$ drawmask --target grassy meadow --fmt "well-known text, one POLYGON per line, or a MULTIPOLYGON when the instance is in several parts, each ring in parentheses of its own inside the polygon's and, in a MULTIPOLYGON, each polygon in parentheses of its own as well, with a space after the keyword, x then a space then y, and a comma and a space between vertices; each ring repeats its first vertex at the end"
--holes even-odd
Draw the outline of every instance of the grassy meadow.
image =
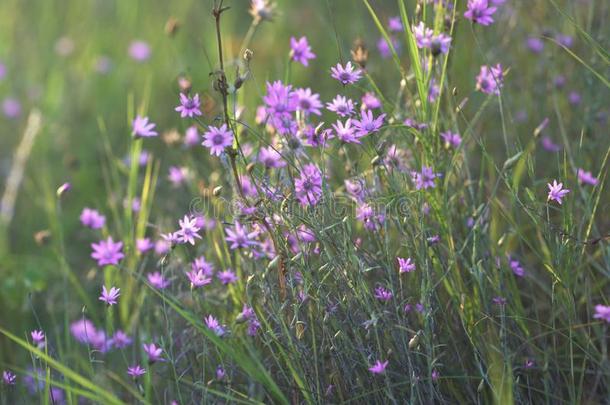
POLYGON ((610 197, 608 175, 610 163, 610 3, 600 0, 3 0, 0 4, 0 368, 0 404, 271 404, 430 404, 608 404, 610 396, 610 197))

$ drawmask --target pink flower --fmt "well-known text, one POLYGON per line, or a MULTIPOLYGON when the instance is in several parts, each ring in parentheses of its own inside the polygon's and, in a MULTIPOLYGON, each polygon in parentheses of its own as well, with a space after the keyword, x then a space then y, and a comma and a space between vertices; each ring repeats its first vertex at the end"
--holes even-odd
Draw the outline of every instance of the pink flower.
POLYGON ((110 287, 112 288, 108 291, 104 285, 102 288, 102 293, 100 297, 99 296, 99 300, 106 302, 109 306, 113 305, 117 303, 117 300, 120 295, 120 288, 110 287))
POLYGON ((549 191, 547 201, 553 200, 562 205, 562 199, 571 191, 567 189, 563 189, 563 183, 558 183, 555 179, 552 184, 547 184, 549 191))
POLYGON ((389 362, 389 361, 382 362, 381 360, 377 360, 375 364, 368 369, 371 373, 376 374, 383 374, 389 362))
POLYGON ((406 259, 398 257, 399 269, 399 271, 402 275, 402 273, 406 273, 414 271, 416 267, 415 263, 413 262, 411 258, 406 258, 406 259))

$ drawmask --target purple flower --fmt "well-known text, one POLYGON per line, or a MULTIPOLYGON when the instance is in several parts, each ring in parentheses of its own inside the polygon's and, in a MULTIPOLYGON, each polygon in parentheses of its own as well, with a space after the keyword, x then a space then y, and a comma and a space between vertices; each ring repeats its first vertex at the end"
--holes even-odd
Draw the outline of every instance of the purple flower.
POLYGON ((198 131, 196 126, 190 126, 190 127, 186 129, 184 139, 184 145, 187 147, 192 147, 198 144, 199 144, 200 138, 198 131))
POLYGON ((600 319, 605 321, 610 324, 610 306, 608 306, 599 304, 595 306, 595 310, 596 312, 594 316, 595 319, 600 319))
POLYGON ((383 361, 377 360, 375 364, 368 369, 371 373, 376 374, 383 374, 389 362, 390 361, 381 362, 383 361))
POLYGON ((298 109, 303 112, 307 115, 310 114, 321 115, 320 108, 324 107, 319 100, 319 94, 313 93, 310 88, 303 89, 299 88, 294 91, 298 99, 298 109))
POLYGON ((411 258, 406 258, 406 259, 398 257, 397 259, 399 264, 399 273, 408 273, 413 271, 417 268, 416 267, 415 263, 413 262, 411 258))
POLYGON ((9 385, 15 385, 16 381, 16 375, 10 371, 8 370, 4 370, 2 374, 2 377, 4 384, 9 385))
POLYGON ((202 269, 195 270, 194 269, 186 273, 186 274, 191 284, 191 288, 196 288, 204 286, 211 283, 212 279, 208 277, 202 269))
POLYGON ((359 139, 363 136, 360 132, 356 132, 356 128, 351 125, 352 121, 349 117, 344 124, 340 121, 337 121, 336 124, 331 124, 335 131, 335 136, 343 142, 348 143, 355 143, 359 144, 361 143, 359 139))
POLYGON ((136 241, 136 248, 138 252, 142 254, 152 249, 154 246, 150 238, 138 238, 136 241))
POLYGON ((544 136, 541 141, 543 147, 546 151, 553 152, 557 152, 561 150, 561 146, 553 142, 553 140, 548 136, 544 136))
POLYGON ((123 242, 114 242, 110 235, 106 240, 102 240, 97 243, 92 243, 91 246, 93 250, 91 257, 97 261, 98 266, 113 265, 118 265, 119 261, 124 257, 122 250, 123 242))
POLYGON ((211 315, 207 316, 209 317, 204 318, 205 323, 207 328, 211 330, 218 336, 223 336, 225 333, 225 328, 220 324, 216 318, 211 315))
POLYGON ((501 89, 503 85, 503 74, 502 67, 499 63, 495 66, 481 66, 479 74, 476 79, 477 81, 476 85, 476 89, 486 94, 492 94, 499 95, 501 89))
POLYGON ((260 322, 255 318, 249 320, 247 330, 247 334, 250 336, 256 336, 261 326, 260 322))
POLYGON ((447 131, 445 132, 440 134, 444 141, 447 146, 450 146, 454 148, 458 148, 460 145, 462 140, 460 135, 457 133, 452 133, 451 131, 447 131))
POLYGON ((375 119, 371 110, 366 110, 361 112, 360 120, 355 119, 352 121, 357 133, 361 136, 365 136, 377 132, 383 125, 384 119, 387 114, 382 114, 375 119))
POLYGON ((117 303, 117 300, 120 295, 120 288, 110 287, 112 288, 108 291, 104 285, 102 288, 102 293, 100 297, 99 296, 99 300, 106 302, 109 306, 113 305, 117 303))
POLYGON ((139 377, 145 374, 146 372, 147 371, 138 364, 135 365, 131 366, 127 368, 127 374, 134 378, 134 379, 139 377))
POLYGON ((157 271, 158 272, 149 273, 147 276, 148 282, 154 287, 158 289, 163 289, 170 285, 170 281, 165 279, 161 273, 157 271))
POLYGON ((523 277, 525 275, 525 271, 518 260, 512 259, 509 258, 509 265, 512 271, 515 275, 519 277, 523 277))
POLYGON ((194 217, 190 217, 186 214, 183 219, 179 221, 180 230, 176 232, 181 243, 189 243, 194 246, 195 242, 195 238, 201 239, 202 237, 197 232, 201 229, 196 225, 197 219, 194 217))
POLYGON ((348 61, 344 68, 339 62, 335 67, 331 67, 331 77, 341 82, 343 85, 352 84, 358 81, 362 76, 362 71, 359 69, 355 69, 351 62, 352 61, 348 61))
POLYGON ((568 100, 569 102, 572 106, 576 106, 580 104, 582 99, 580 94, 579 93, 575 91, 571 91, 568 96, 568 100))
POLYGON ((259 150, 258 159, 261 162, 268 168, 278 168, 285 167, 287 163, 282 159, 281 154, 272 147, 264 147, 259 150))
POLYGON ((153 343, 149 343, 151 344, 143 344, 143 348, 149 359, 150 363, 162 361, 166 361, 161 357, 162 352, 163 352, 162 348, 158 347, 153 343))
POLYGON ((308 61, 315 58, 316 56, 311 50, 311 48, 305 36, 304 36, 297 40, 295 37, 291 37, 290 42, 291 51, 290 54, 291 59, 295 61, 300 63, 305 66, 308 66, 308 61))
POLYGON ((318 203, 322 195, 322 176, 320 171, 315 164, 311 163, 303 166, 300 177, 295 180, 295 186, 296 198, 300 201, 301 205, 305 206, 309 205, 313 206, 318 203))
POLYGON ((35 330, 31 332, 31 336, 33 343, 37 345, 39 347, 44 346, 45 338, 43 331, 39 330, 35 330))
POLYGON ((224 369, 219 364, 216 369, 216 379, 220 381, 221 380, 223 380, 226 374, 224 369))
POLYGON ((125 333, 121 330, 117 330, 111 339, 111 345, 119 349, 124 348, 131 344, 132 343, 132 339, 125 333))
POLYGON ((205 132, 203 136, 204 138, 202 145, 210 149, 210 154, 213 155, 220 156, 226 148, 231 146, 233 143, 233 133, 231 130, 227 130, 226 124, 224 124, 219 128, 210 125, 207 132, 205 132))
POLYGON ((399 32, 403 31, 403 27, 400 16, 393 16, 395 17, 390 17, 388 20, 388 29, 393 32, 399 32))
MULTIPOLYGON (((377 43, 377 48, 382 58, 386 59, 392 56, 392 52, 390 46, 385 38, 381 37, 377 43)), ((397 53, 398 54, 400 50, 400 43, 395 37, 390 37, 390 39, 392 46, 397 53)))
POLYGON ((537 54, 541 53, 544 49, 544 43, 540 38, 534 37, 530 37, 526 40, 526 44, 530 51, 537 54))
POLYGON ((592 173, 579 168, 577 171, 577 175, 578 179, 581 184, 588 184, 594 186, 598 184, 599 180, 592 175, 592 173))
POLYGON ((89 208, 85 207, 81 213, 80 220, 83 225, 92 229, 101 229, 105 224, 106 218, 97 211, 89 208))
POLYGON ((499 296, 495 297, 492 300, 493 303, 500 306, 503 306, 507 304, 507 300, 503 297, 499 296))
POLYGON ((236 221, 233 228, 226 228, 225 231, 227 235, 226 241, 231 243, 230 248, 231 249, 246 248, 250 246, 257 244, 253 239, 257 236, 257 232, 249 232, 242 226, 240 222, 236 221))
POLYGON ((356 219, 363 223, 366 229, 370 231, 373 231, 378 229, 385 219, 385 216, 382 214, 376 214, 373 209, 369 204, 363 203, 357 207, 356 214, 356 219))
POLYGON ((129 47, 128 52, 131 58, 138 62, 143 62, 149 59, 151 54, 151 50, 149 45, 145 42, 140 40, 136 40, 131 42, 129 47))
POLYGON ((0 60, 0 80, 3 80, 6 76, 7 70, 6 65, 2 62, 0 60))
POLYGON ((202 114, 200 107, 201 106, 199 94, 195 94, 194 97, 188 96, 180 92, 180 105, 175 108, 175 111, 179 112, 182 118, 188 117, 201 116, 202 114))
POLYGON ((473 23, 477 23, 485 26, 489 25, 494 22, 493 18, 491 16, 496 12, 496 7, 489 6, 488 0, 469 0, 467 6, 467 10, 464 14, 464 17, 471 20, 473 23))
POLYGON ((562 205, 562 199, 571 191, 567 189, 563 189, 563 183, 558 183, 554 179, 553 184, 549 183, 547 185, 549 189, 548 198, 547 196, 547 201, 553 200, 562 205))
POLYGON ((416 172, 414 170, 411 174, 417 190, 425 189, 430 188, 435 188, 435 179, 441 175, 437 173, 434 173, 432 167, 422 166, 421 172, 416 172))
POLYGON ((21 112, 21 103, 17 99, 10 97, 6 97, 2 104, 2 108, 4 115, 8 118, 16 118, 20 116, 21 112))
POLYGON ((412 27, 412 29, 416 42, 417 47, 421 49, 422 48, 426 48, 430 47, 430 42, 433 36, 433 30, 426 27, 423 21, 420 21, 418 25, 412 27))
POLYGON ((393 296, 393 293, 389 290, 383 287, 384 286, 380 286, 375 288, 375 293, 374 295, 378 300, 387 302, 391 300, 393 296))
POLYGON ((234 272, 230 269, 227 269, 227 270, 217 273, 217 277, 221 282, 221 283, 225 285, 235 283, 238 279, 234 272))
POLYGON ((95 349, 104 352, 108 351, 111 342, 107 338, 103 330, 97 330, 91 321, 85 318, 73 322, 70 326, 70 332, 77 341, 81 343, 90 345, 95 349))
POLYGON ((429 47, 431 50, 432 55, 436 56, 442 53, 447 54, 449 50, 452 39, 451 37, 442 33, 437 34, 439 35, 432 36, 429 43, 429 47))
POLYGON ((381 101, 374 94, 370 92, 366 92, 363 96, 361 100, 362 102, 362 108, 367 109, 376 109, 381 107, 381 101))
POLYGON ((353 113, 354 107, 353 101, 345 97, 346 96, 337 95, 331 102, 326 104, 326 108, 330 111, 337 113, 341 117, 349 116, 353 113))
POLYGON ((201 270, 206 276, 210 276, 212 275, 214 271, 213 266, 211 263, 207 262, 204 256, 199 256, 201 257, 196 258, 191 265, 192 270, 201 270))
POLYGON ((132 123, 132 132, 133 136, 138 137, 154 137, 159 134, 154 130, 156 124, 149 122, 149 117, 142 117, 138 115, 132 123))
POLYGON ((433 370, 431 374, 431 377, 432 381, 437 381, 440 376, 440 374, 437 370, 433 370))

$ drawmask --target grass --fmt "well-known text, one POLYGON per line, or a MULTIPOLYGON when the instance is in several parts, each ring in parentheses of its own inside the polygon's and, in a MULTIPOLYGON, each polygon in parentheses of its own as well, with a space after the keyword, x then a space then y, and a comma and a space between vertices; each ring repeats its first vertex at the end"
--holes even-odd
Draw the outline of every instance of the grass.
MULTIPOLYGON (((608 323, 594 316, 598 305, 608 305, 610 262, 607 184, 610 147, 607 137, 609 8, 604 2, 547 0, 528 4, 509 2, 499 6, 492 25, 485 27, 463 18, 466 1, 416 5, 414 1, 326 0, 278 2, 273 22, 250 16, 247 2, 211 0, 174 2, 147 1, 5 0, 0 6, 0 60, 7 68, 6 78, 0 80, 0 100, 14 96, 23 104, 20 117, 0 119, 0 173, 25 167, 23 180, 18 182, 14 214, 0 222, 0 369, 17 373, 16 385, 0 384, 0 403, 78 403, 81 398, 96 403, 359 403, 604 403, 609 394, 608 323), (274 80, 312 89, 325 104, 341 93, 359 103, 364 92, 372 92, 382 103, 373 115, 387 113, 383 126, 354 145, 330 138, 325 145, 304 145, 308 123, 317 136, 339 117, 326 109, 321 116, 293 113, 301 138, 275 134, 273 119, 256 122, 256 110, 274 80), (166 251, 138 251, 137 240, 162 241, 186 213, 207 219, 195 244, 174 244, 166 251), (195 125, 201 133, 224 122, 237 136, 223 157, 211 156, 206 148, 182 144, 187 127, 195 125), (363 79, 345 87, 330 77, 329 67, 346 62, 357 37, 369 47, 363 79), (387 21, 391 16, 408 28, 422 21, 436 35, 442 32, 452 37, 450 52, 436 55, 419 47, 411 29, 393 32, 387 21), (193 119, 178 118, 178 78, 187 78, 202 98, 203 116, 193 119), (123 243, 121 263, 97 267, 89 246, 110 236, 123 243), (301 204, 297 184, 312 162, 322 172, 319 203, 301 204), (504 84, 499 94, 483 94, 475 85, 480 66, 502 63, 504 84), (197 288, 184 275, 201 255, 216 269, 212 284, 197 288), (289 38, 306 35, 316 56, 307 68, 290 60, 289 38), (133 138, 131 123, 136 115, 151 117, 160 137, 133 138), (103 228, 85 228, 78 219, 84 206, 95 208, 107 217, 103 228), (144 39, 153 49, 150 59, 136 63, 126 52, 133 39, 144 39), (233 250, 226 239, 240 222, 256 245, 233 250), (262 147, 273 148, 286 164, 283 168, 267 168, 255 158, 262 147), (431 188, 417 189, 412 177, 424 166, 439 174, 431 188), (547 199, 547 184, 556 179, 570 190, 561 205, 547 199), (98 300, 102 285, 122 288, 118 305, 108 307, 98 300), (28 130, 29 111, 42 122, 30 149, 19 145, 28 130), (128 346, 106 350, 109 339, 122 329, 133 340, 128 346), (150 362, 141 345, 153 342, 162 348, 164 361, 150 362), (75 340, 74 322, 85 319, 92 321, 85 343, 75 340), (170 165, 185 168, 186 178, 175 185, 167 178, 170 165), (35 346, 29 334, 34 328, 45 331, 47 346, 35 346), (416 270, 400 274, 397 257, 413 259, 416 270), (446 130, 461 134, 461 143, 452 148, 441 136, 446 130), (544 51, 534 54, 524 43, 531 36, 542 40, 544 51), (137 380, 127 375, 127 366, 141 364, 147 372, 137 380), (95 66, 102 54, 111 60, 111 71, 98 73, 95 66), (156 271, 172 283, 161 289, 148 276, 156 271), (597 185, 579 182, 577 169, 590 171, 597 185), (368 370, 378 360, 389 364, 381 375, 368 370), (222 324, 222 335, 209 326, 210 314, 222 324), (224 270, 235 272, 235 282, 221 283, 224 270), (170 16, 180 23, 177 31, 167 32, 170 16), (66 181, 73 187, 60 196, 55 191, 66 181), (378 287, 392 292, 390 299, 380 299, 378 287), (270 186, 282 192, 278 199, 268 194, 270 186), (144 151, 151 155, 144 164, 139 163, 144 151), (232 89, 238 76, 246 81, 232 89), (387 59, 377 49, 386 45, 387 59)), ((12 189, 1 179, 0 190, 12 189)))

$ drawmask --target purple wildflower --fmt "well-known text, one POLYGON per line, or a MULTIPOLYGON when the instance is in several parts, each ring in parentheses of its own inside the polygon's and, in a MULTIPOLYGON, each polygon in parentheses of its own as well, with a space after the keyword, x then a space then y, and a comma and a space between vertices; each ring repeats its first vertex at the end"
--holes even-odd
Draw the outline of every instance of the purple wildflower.
POLYGON ((387 302, 391 300, 393 296, 393 293, 389 290, 383 287, 384 286, 380 286, 375 288, 375 293, 374 295, 378 300, 387 302))
POLYGON ((397 260, 398 260, 399 268, 399 273, 408 273, 413 271, 417 268, 416 267, 415 263, 413 262, 411 258, 406 258, 406 259, 398 257, 397 260))
POLYGON ((145 374, 146 372, 147 371, 138 364, 135 365, 131 366, 127 368, 127 374, 134 378, 134 379, 139 377, 145 374))
POLYGON ((362 102, 362 108, 365 109, 376 109, 381 107, 381 101, 374 94, 370 92, 366 92, 363 96, 361 100, 362 102))
POLYGON ((503 297, 499 296, 495 297, 492 300, 493 303, 500 306, 503 306, 507 304, 507 300, 503 297))
POLYGON ((201 116, 202 114, 200 108, 201 104, 199 94, 195 94, 193 97, 185 95, 184 93, 180 93, 180 105, 175 108, 175 111, 179 112, 182 118, 188 117, 201 116))
POLYGON ((393 16, 395 17, 390 17, 388 20, 388 29, 393 32, 401 32, 403 31, 403 27, 401 19, 401 17, 397 16, 393 16))
POLYGON ((322 195, 322 176, 320 171, 315 164, 310 163, 304 166, 301 172, 301 176, 295 180, 295 185, 296 197, 303 206, 311 205, 312 206, 318 203, 322 195))
POLYGON ((286 166, 287 163, 282 158, 281 154, 276 150, 272 147, 264 147, 259 150, 258 160, 263 163, 266 167, 271 168, 280 168, 286 166))
POLYGON ((223 380, 226 374, 224 369, 223 367, 219 365, 216 369, 216 379, 220 381, 223 380))
POLYGON ((151 54, 151 50, 149 45, 145 42, 140 40, 136 40, 131 42, 129 47, 128 52, 131 58, 138 62, 143 62, 149 59, 151 54))
POLYGON ((141 254, 143 254, 152 249, 153 249, 154 246, 150 238, 140 238, 136 239, 136 247, 137 251, 141 254))
POLYGON ((467 6, 467 10, 464 14, 464 17, 471 20, 473 23, 477 23, 485 26, 489 25, 494 22, 492 15, 496 12, 497 8, 489 5, 488 0, 469 0, 467 6))
POLYGON ((179 221, 180 230, 177 231, 178 237, 180 242, 185 243, 195 244, 195 238, 201 239, 201 235, 197 234, 200 229, 196 224, 197 220, 195 217, 190 217, 186 214, 183 219, 179 221))
POLYGON ((523 277, 525 275, 525 271, 518 260, 513 259, 509 259, 509 265, 512 271, 515 275, 519 277, 523 277))
POLYGON ((210 154, 213 155, 220 156, 225 149, 233 144, 233 132, 230 130, 228 130, 226 124, 224 124, 219 128, 212 126, 208 126, 208 131, 204 133, 204 140, 202 145, 210 149, 210 154))
POLYGON ((561 146, 558 144, 554 143, 554 141, 548 136, 544 136, 541 141, 543 147, 546 151, 555 153, 561 150, 561 146))
POLYGON ((132 122, 132 135, 136 137, 154 137, 159 134, 154 130, 156 124, 149 122, 149 117, 142 117, 138 115, 132 122))
POLYGON ((191 265, 192 270, 201 270, 206 276, 210 276, 214 273, 213 265, 207 261, 206 260, 204 256, 200 256, 193 261, 191 265))
POLYGON ((359 138, 363 137, 360 132, 356 132, 356 128, 351 125, 352 121, 349 117, 344 124, 340 121, 337 121, 336 124, 331 124, 335 131, 335 136, 343 142, 348 143, 354 143, 361 144, 359 138))
POLYGON ((171 282, 168 280, 166 280, 160 272, 156 271, 157 272, 150 273, 147 275, 147 279, 150 284, 154 287, 158 289, 163 289, 170 285, 171 282))
POLYGON ((577 171, 577 175, 578 179, 581 184, 588 184, 594 186, 598 184, 599 180, 593 176, 591 172, 589 171, 584 171, 584 169, 579 168, 577 171))
POLYGON ((412 27, 412 29, 416 42, 417 47, 421 49, 422 48, 426 48, 430 46, 430 42, 433 36, 433 30, 426 27, 423 21, 420 21, 418 25, 412 27))
POLYGON ((381 362, 383 361, 377 360, 375 364, 368 369, 371 373, 376 374, 383 374, 389 362, 390 361, 381 362))
POLYGON ((192 147, 198 144, 199 144, 200 138, 199 133, 196 126, 190 126, 190 127, 186 129, 184 139, 184 145, 187 147, 192 147))
POLYGON ((191 288, 196 288, 204 286, 211 283, 212 279, 207 276, 203 270, 200 269, 196 270, 194 269, 186 273, 191 285, 191 288))
POLYGON ((562 205, 562 199, 571 191, 567 189, 563 189, 563 183, 558 183, 555 179, 552 184, 550 183, 547 184, 549 191, 547 201, 553 200, 562 205))
POLYGON ((10 97, 3 99, 2 108, 4 115, 8 118, 16 118, 20 116, 22 108, 20 103, 17 99, 10 97))
POLYGON ((334 112, 342 117, 349 116, 353 113, 354 107, 353 101, 345 96, 337 95, 331 102, 326 104, 326 108, 330 111, 334 112))
POLYGON ((526 44, 529 50, 536 54, 540 54, 544 49, 544 43, 540 38, 536 37, 530 37, 526 40, 526 44))
POLYGON ((311 50, 311 48, 305 36, 304 36, 297 40, 295 37, 291 37, 290 42, 291 51, 290 54, 291 59, 295 61, 300 63, 305 66, 308 66, 308 61, 315 58, 316 56, 311 50))
POLYGON ((429 45, 432 55, 436 56, 442 53, 447 54, 449 51, 452 39, 451 37, 443 33, 439 33, 438 35, 434 35, 430 40, 429 45))
POLYGON ((357 131, 360 136, 365 136, 377 132, 383 125, 384 119, 387 114, 381 114, 375 119, 371 110, 367 110, 365 111, 361 111, 361 115, 360 120, 354 119, 352 122, 357 131))
POLYGON ((216 318, 211 315, 208 315, 208 317, 204 318, 205 323, 208 329, 212 330, 217 336, 223 336, 225 333, 225 328, 220 324, 216 318))
POLYGON ((132 343, 132 339, 125 333, 121 330, 117 330, 111 339, 111 345, 119 349, 124 348, 131 344, 132 343))
POLYGON ((92 229, 101 229, 105 224, 106 218, 97 211, 96 210, 85 207, 81 213, 80 220, 83 225, 92 229))
POLYGON ((221 282, 224 285, 231 284, 235 283, 238 279, 234 272, 231 269, 227 269, 227 270, 217 273, 217 277, 221 282))
POLYGON ((595 319, 600 319, 605 321, 610 324, 610 306, 608 306, 599 304, 595 306, 595 310, 596 312, 594 316, 595 319))
POLYGON ((447 131, 445 132, 440 134, 444 141, 447 146, 450 146, 454 148, 458 148, 460 145, 462 140, 460 135, 457 133, 452 133, 451 131, 447 131))
POLYGON ((16 381, 16 375, 10 371, 8 370, 4 370, 2 374, 2 377, 4 384, 9 385, 15 385, 16 381))
POLYGON ((306 114, 322 115, 320 110, 323 106, 319 99, 319 94, 313 93, 310 88, 303 89, 299 88, 294 91, 298 99, 298 109, 306 114))
POLYGON ((477 81, 476 85, 476 89, 486 94, 492 94, 499 95, 501 89, 503 85, 503 74, 502 67, 499 63, 495 66, 481 66, 479 74, 476 79, 477 81))
POLYGON ((257 243, 252 239, 257 236, 257 232, 249 232, 242 226, 240 222, 236 221, 233 228, 226 228, 225 231, 227 235, 226 241, 231 243, 230 249, 247 248, 257 243))
POLYGON ((441 176, 437 173, 434 173, 432 167, 422 166, 421 172, 417 172, 413 171, 411 174, 417 190, 431 188, 435 188, 435 179, 441 176))
POLYGON ((103 301, 109 306, 113 305, 117 303, 117 300, 120 295, 120 288, 110 287, 112 288, 108 291, 104 285, 102 288, 102 293, 100 297, 99 296, 99 300, 103 301))
POLYGON ((162 361, 166 361, 161 357, 163 351, 162 348, 158 347, 153 343, 149 343, 151 344, 143 344, 143 348, 149 359, 150 363, 162 361))
POLYGON ((331 76, 342 83, 343 85, 352 84, 358 81, 362 76, 362 71, 359 69, 355 69, 351 62, 352 61, 348 61, 344 68, 339 62, 335 67, 331 67, 331 76))
POLYGON ((33 343, 39 347, 44 346, 45 338, 44 332, 40 330, 35 330, 31 332, 31 336, 33 343))
POLYGON ((124 257, 124 255, 121 250, 122 250, 123 242, 114 242, 110 235, 106 240, 102 240, 97 243, 92 243, 91 246, 93 250, 91 257, 97 261, 98 266, 113 265, 118 265, 119 261, 124 257))

